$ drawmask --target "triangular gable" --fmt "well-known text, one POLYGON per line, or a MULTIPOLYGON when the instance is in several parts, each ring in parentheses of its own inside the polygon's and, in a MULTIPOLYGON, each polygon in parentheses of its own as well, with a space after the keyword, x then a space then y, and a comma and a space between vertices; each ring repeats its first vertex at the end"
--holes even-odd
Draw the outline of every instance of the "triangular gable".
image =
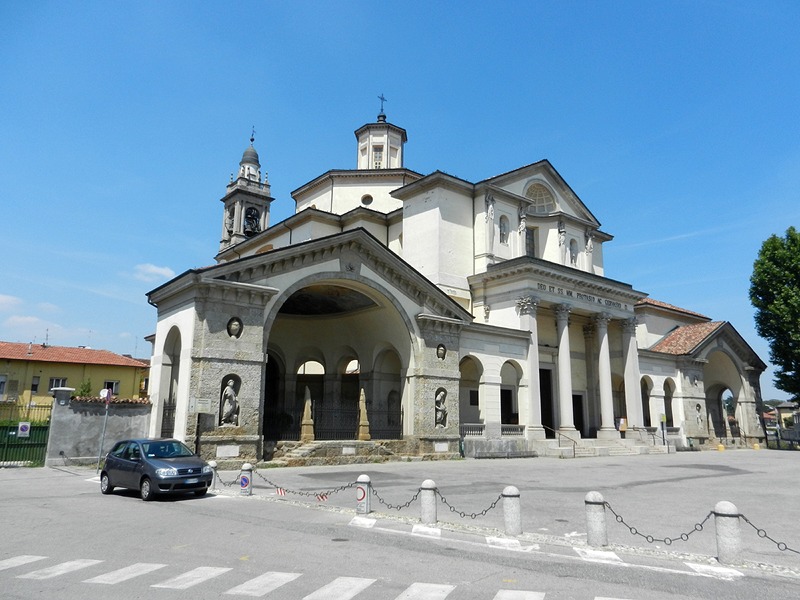
POLYGON ((766 369, 766 365, 744 339, 729 322, 723 321, 699 323, 678 327, 648 350, 678 356, 690 356, 696 359, 705 359, 708 353, 723 343, 734 352, 742 362, 762 371, 766 369))
POLYGON ((472 315, 397 255, 390 250, 364 229, 358 228, 349 231, 233 260, 213 266, 187 272, 149 293, 150 302, 157 303, 193 285, 205 283, 230 286, 243 292, 260 293, 269 298, 279 291, 267 286, 270 276, 284 273, 321 262, 344 253, 350 253, 356 256, 383 279, 423 306, 426 314, 435 315, 465 323, 472 322, 472 315))
POLYGON ((502 189, 524 199, 525 190, 535 181, 539 181, 554 192, 561 211, 574 216, 591 224, 595 227, 600 227, 600 222, 591 212, 547 159, 539 161, 502 174, 491 177, 476 184, 476 188, 491 186, 502 189))

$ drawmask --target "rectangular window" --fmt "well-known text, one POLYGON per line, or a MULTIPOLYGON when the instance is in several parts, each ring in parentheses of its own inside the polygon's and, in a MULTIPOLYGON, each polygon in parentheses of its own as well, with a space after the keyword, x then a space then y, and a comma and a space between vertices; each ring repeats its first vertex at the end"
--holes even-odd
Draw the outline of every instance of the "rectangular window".
POLYGON ((61 378, 55 377, 57 378, 50 378, 49 383, 49 390, 59 387, 67 387, 67 378, 61 378))
POLYGON ((469 402, 470 406, 479 406, 479 391, 477 390, 470 390, 469 395, 469 402))
POLYGON ((0 375, 0 396, 4 395, 6 386, 7 376, 5 375, 0 375))
POLYGON ((37 393, 39 388, 40 381, 40 377, 38 376, 33 376, 31 386, 31 392, 33 393, 37 393))
POLYGON ((527 228, 525 241, 526 245, 526 256, 531 257, 536 257, 536 235, 537 231, 536 228, 527 228))
POLYGON ((110 389, 113 395, 119 395, 119 381, 108 380, 104 382, 103 389, 110 389))
POLYGON ((379 146, 373 146, 373 169, 381 169, 383 160, 383 146, 381 145, 379 146))

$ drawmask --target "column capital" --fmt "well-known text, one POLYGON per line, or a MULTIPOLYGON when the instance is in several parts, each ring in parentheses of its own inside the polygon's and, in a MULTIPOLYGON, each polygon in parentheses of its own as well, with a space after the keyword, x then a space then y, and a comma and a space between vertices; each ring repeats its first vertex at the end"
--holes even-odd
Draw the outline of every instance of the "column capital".
POLYGON ((555 310, 556 316, 559 321, 568 319, 571 311, 571 306, 568 304, 560 304, 555 306, 555 310))
POLYGON ((630 334, 635 333, 635 330, 638 323, 637 318, 634 316, 623 321, 623 331, 630 334))
POLYGON ((528 314, 535 315, 540 299, 535 296, 528 295, 517 298, 516 303, 519 315, 523 315, 528 314))
POLYGON ((590 323, 583 326, 583 331, 585 339, 586 338, 592 338, 596 330, 595 324, 594 323, 590 323))
POLYGON ((595 315, 593 319, 594 324, 599 328, 607 328, 608 324, 612 319, 612 315, 606 312, 602 312, 595 315))

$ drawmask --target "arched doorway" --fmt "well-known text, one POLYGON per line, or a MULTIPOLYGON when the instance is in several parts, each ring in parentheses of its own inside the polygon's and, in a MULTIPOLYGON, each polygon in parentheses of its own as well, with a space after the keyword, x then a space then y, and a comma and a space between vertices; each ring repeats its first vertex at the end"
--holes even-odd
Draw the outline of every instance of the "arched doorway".
POLYGON ((501 380, 500 395, 500 402, 501 424, 515 425, 519 423, 518 385, 521 377, 521 374, 518 366, 509 361, 504 363, 500 371, 501 380))
POLYGON ((651 427, 652 425, 650 400, 651 392, 653 384, 649 377, 643 377, 641 381, 642 413, 643 413, 643 423, 645 427, 651 427))
POLYGON ((286 398, 294 425, 290 433, 284 429, 271 434, 284 439, 288 435, 299 436, 306 388, 311 398, 315 440, 354 440, 358 434, 360 393, 364 391, 371 439, 400 438, 403 434, 404 383, 414 352, 413 324, 399 308, 395 299, 381 294, 380 286, 345 279, 325 280, 317 276, 309 278, 310 283, 298 282, 285 291, 285 300, 274 308, 265 321, 265 339, 271 354, 278 351, 288 365, 296 365, 285 370, 283 389, 271 388, 273 398, 265 401, 265 409, 281 407, 281 396, 286 398))
POLYGON ((460 379, 459 390, 459 412, 461 424, 470 429, 470 426, 482 425, 484 421, 482 416, 479 391, 480 387, 480 381, 483 369, 481 363, 473 357, 467 356, 462 359, 459 364, 460 379))
POLYGON ((180 332, 176 326, 169 331, 164 344, 160 390, 161 406, 161 420, 160 437, 173 437, 175 433, 175 415, 177 403, 178 385, 180 373, 181 337, 180 332))
POLYGON ((670 378, 664 381, 664 398, 666 421, 666 427, 674 427, 674 414, 673 401, 675 389, 675 384, 670 378))

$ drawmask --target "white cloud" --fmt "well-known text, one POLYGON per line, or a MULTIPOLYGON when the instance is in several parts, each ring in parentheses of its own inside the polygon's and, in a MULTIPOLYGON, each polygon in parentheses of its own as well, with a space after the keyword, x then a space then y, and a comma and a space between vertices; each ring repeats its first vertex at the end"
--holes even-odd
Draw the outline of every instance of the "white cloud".
POLYGON ((161 267, 147 263, 136 265, 134 271, 134 277, 139 280, 147 282, 150 282, 174 278, 175 274, 174 271, 168 267, 161 267))
POLYGON ((15 315, 6 319, 3 324, 7 327, 13 328, 22 327, 37 327, 45 324, 45 321, 37 317, 31 316, 25 316, 15 315))
POLYGON ((61 312, 61 308, 57 305, 52 303, 45 302, 37 303, 37 308, 41 311, 45 313, 57 313, 61 312))
POLYGON ((18 306, 22 304, 22 300, 17 297, 8 295, 0 294, 0 311, 9 311, 14 309, 18 306))

